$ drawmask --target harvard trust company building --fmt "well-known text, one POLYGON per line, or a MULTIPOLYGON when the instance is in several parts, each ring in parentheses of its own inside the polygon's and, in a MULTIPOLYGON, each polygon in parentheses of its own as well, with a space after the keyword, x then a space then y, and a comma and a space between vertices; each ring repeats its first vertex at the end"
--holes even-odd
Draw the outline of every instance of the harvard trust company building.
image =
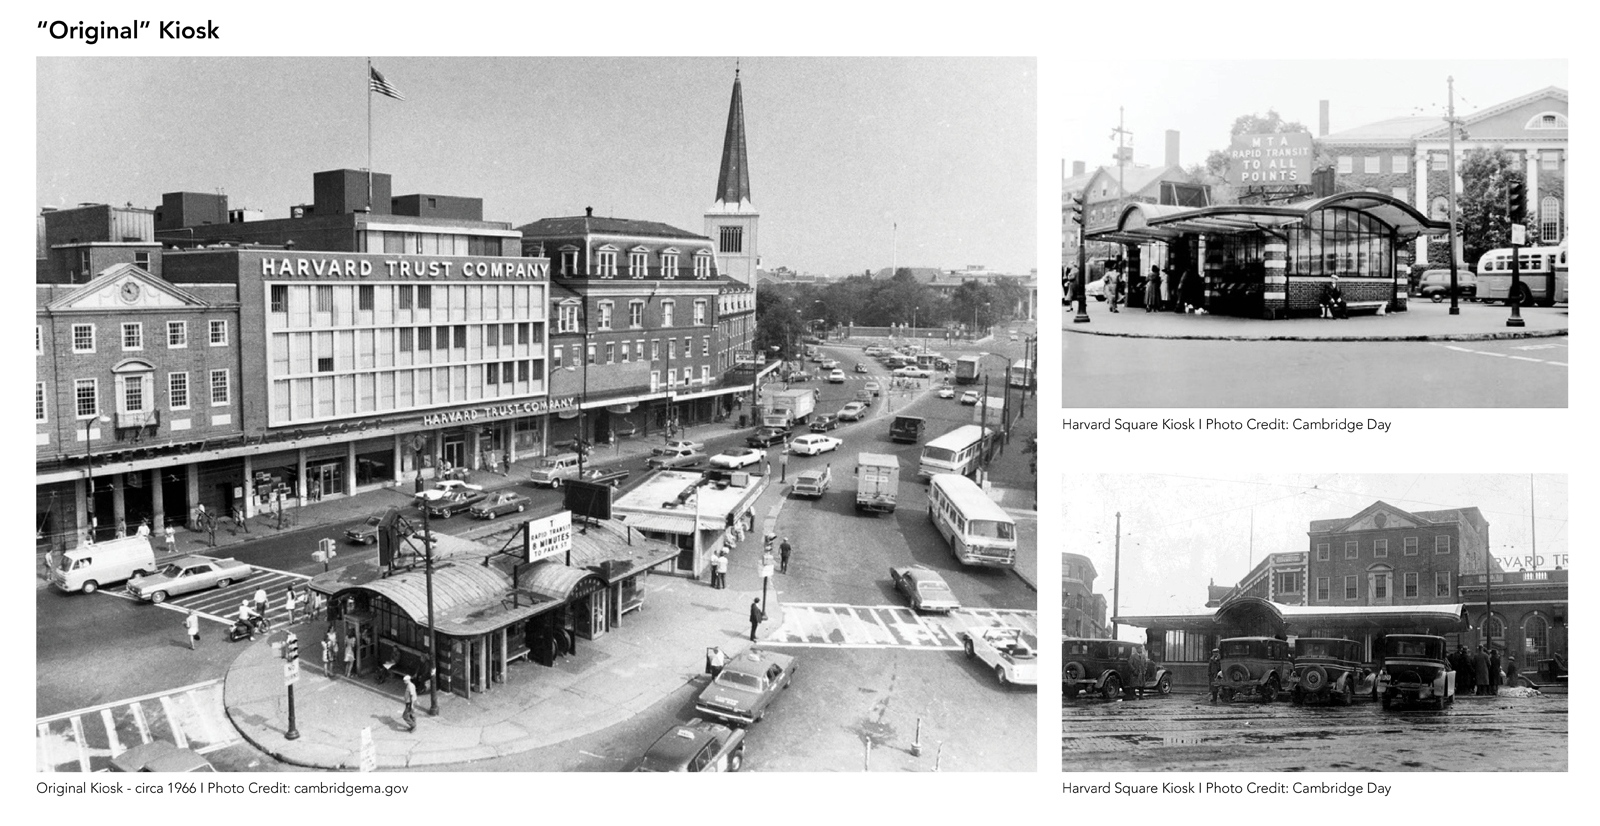
MULTIPOLYGON (((486 469, 560 450, 584 420, 592 440, 659 434, 668 421, 691 424, 725 414, 755 381, 753 211, 728 217, 738 226, 730 269, 746 278, 724 275, 714 237, 726 237, 719 207, 707 211, 705 236, 648 221, 586 216, 561 220, 578 228, 569 241, 530 241, 509 222, 484 221, 481 199, 427 194, 391 197, 388 175, 334 169, 313 175, 314 203, 291 206, 289 219, 270 219, 228 207, 226 195, 168 192, 155 210, 94 204, 42 212, 39 221, 36 311, 36 543, 41 553, 132 532, 147 521, 156 535, 167 525, 195 528, 200 511, 249 516, 433 476, 444 468, 486 469), (623 334, 637 348, 585 347, 623 334), (637 294, 636 306, 615 310, 609 294, 637 294)), ((743 112, 736 80, 729 130, 740 144, 723 150, 743 164, 743 112)), ((734 203, 750 203, 747 182, 734 203)))

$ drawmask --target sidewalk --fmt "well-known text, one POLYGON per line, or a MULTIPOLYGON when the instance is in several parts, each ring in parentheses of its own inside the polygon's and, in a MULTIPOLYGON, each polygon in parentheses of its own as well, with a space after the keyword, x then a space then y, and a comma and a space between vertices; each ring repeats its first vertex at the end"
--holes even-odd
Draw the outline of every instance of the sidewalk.
POLYGON ((1063 307, 1062 326, 1063 333, 1140 338, 1223 340, 1345 341, 1460 341, 1552 337, 1568 335, 1569 313, 1566 307, 1521 309, 1525 327, 1512 329, 1504 324, 1511 311, 1506 306, 1461 302, 1459 316, 1448 315, 1449 304, 1411 299, 1407 311, 1383 315, 1359 315, 1343 320, 1308 318, 1266 320, 1214 315, 1192 315, 1167 312, 1147 313, 1142 309, 1121 308, 1117 314, 1110 313, 1106 304, 1092 300, 1088 302, 1089 323, 1074 323, 1076 307, 1063 307))

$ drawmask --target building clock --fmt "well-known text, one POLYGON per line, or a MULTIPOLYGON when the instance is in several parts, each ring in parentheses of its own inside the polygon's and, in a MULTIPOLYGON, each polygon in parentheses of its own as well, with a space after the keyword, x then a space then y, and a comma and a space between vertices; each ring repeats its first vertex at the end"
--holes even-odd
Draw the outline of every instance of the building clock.
POLYGON ((139 299, 141 292, 141 287, 137 282, 129 280, 123 283, 120 292, 120 296, 123 301, 127 303, 133 303, 139 299))

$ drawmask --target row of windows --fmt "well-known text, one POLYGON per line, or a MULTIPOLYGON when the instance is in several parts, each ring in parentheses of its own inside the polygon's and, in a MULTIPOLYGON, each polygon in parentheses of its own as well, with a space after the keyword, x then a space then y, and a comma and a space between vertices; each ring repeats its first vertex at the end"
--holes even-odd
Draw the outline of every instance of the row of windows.
POLYGON ((330 285, 268 284, 269 325, 278 328, 345 326, 371 324, 386 325, 397 321, 509 321, 521 319, 542 319, 544 309, 544 288, 542 284, 350 284, 330 285))
MULTIPOLYGON (((149 374, 130 374, 117 377, 116 381, 120 397, 119 412, 145 412, 154 409, 149 374)), ((94 378, 74 379, 74 399, 75 417, 80 420, 91 419, 100 414, 99 380, 94 378)), ((172 372, 167 374, 168 386, 168 408, 172 410, 185 410, 191 407, 189 374, 185 372, 172 372)), ((226 369, 208 370, 211 406, 228 405, 231 401, 231 386, 230 371, 226 369)), ((48 418, 45 382, 36 382, 36 422, 46 422, 48 418)))
POLYGON ((440 233, 426 233, 370 230, 359 235, 360 252, 382 252, 390 254, 438 255, 445 256, 504 257, 503 238, 496 236, 486 236, 440 233))
MULTIPOLYGON (((1378 573, 1371 576, 1371 597, 1375 600, 1388 599, 1392 573, 1378 573)), ((1420 576, 1418 572, 1405 572, 1402 577, 1401 597, 1411 599, 1420 597, 1420 576)), ((1343 576, 1343 601, 1358 601, 1360 597, 1360 577, 1356 575, 1343 576)), ((1434 598, 1448 598, 1451 594, 1450 572, 1441 571, 1434 574, 1434 598)), ((1316 601, 1321 602, 1331 601, 1331 581, 1329 577, 1318 577, 1316 581, 1316 601)))
MULTIPOLYGON (((1354 172, 1357 157, 1361 158, 1363 174, 1380 174, 1384 172, 1384 158, 1389 157, 1388 172, 1395 174, 1410 174, 1412 167, 1412 156, 1403 154, 1386 155, 1371 155, 1359 156, 1343 155, 1337 157, 1337 174, 1350 174, 1354 172)), ((1540 168, 1547 170, 1559 169, 1564 154, 1562 150, 1538 150, 1540 168)), ((1446 172, 1449 168, 1449 154, 1445 152, 1429 152, 1428 157, 1429 168, 1433 171, 1446 172)))
MULTIPOLYGON (((618 249, 609 244, 599 248, 593 256, 594 270, 591 274, 604 278, 614 278, 618 276, 618 249)), ((649 254, 647 249, 636 248, 629 251, 627 276, 634 279, 644 279, 650 277, 649 254)), ((555 274, 568 277, 580 274, 577 260, 579 249, 570 246, 560 249, 555 274)), ((659 255, 660 264, 659 277, 668 279, 676 278, 679 273, 679 252, 675 249, 670 248, 659 255)), ((696 279, 705 280, 712 276, 713 256, 708 250, 701 250, 693 253, 693 272, 696 279)))
POLYGON ((446 325, 376 329, 369 328, 306 332, 274 333, 269 339, 270 375, 275 378, 313 373, 328 373, 433 363, 498 361, 543 356, 544 332, 543 323, 517 323, 446 325))
MULTIPOLYGON (((557 311, 557 333, 582 333, 580 319, 581 305, 574 301, 561 304, 557 311)), ((615 302, 607 300, 597 302, 595 314, 596 329, 602 331, 614 329, 615 302)), ((646 301, 634 300, 628 303, 628 328, 641 329, 645 327, 645 317, 646 301)), ((709 302, 705 299, 695 299, 693 303, 692 325, 705 326, 709 324, 707 312, 709 302)), ((661 301, 662 328, 675 327, 675 301, 670 299, 661 301)))
MULTIPOLYGON (((1372 558, 1387 558, 1389 550, 1389 540, 1385 538, 1372 540, 1371 552, 1372 558)), ((1451 537, 1447 535, 1435 535, 1433 544, 1434 554, 1449 554, 1451 550, 1451 537)), ((1419 544, 1419 537, 1412 536, 1403 538, 1403 556, 1418 556, 1419 544)), ((1344 543, 1344 559, 1353 560, 1360 558, 1360 549, 1358 541, 1351 540, 1344 543)), ((1331 543, 1316 543, 1316 559, 1320 562, 1331 561, 1331 543)))
MULTIPOLYGON (((71 328, 72 338, 72 352, 78 354, 91 354, 97 351, 97 325, 93 323, 74 323, 71 328)), ((145 347, 144 323, 140 322, 120 322, 120 338, 122 351, 142 351, 145 347)), ((165 325, 166 333, 166 348, 171 349, 187 349, 189 342, 187 321, 166 321, 165 325)), ((209 320, 207 333, 209 346, 227 346, 229 342, 228 320, 209 320)), ((42 325, 36 325, 36 355, 42 354, 42 325)))
POLYGON ((484 364, 427 367, 275 380, 271 383, 270 424, 274 426, 366 414, 372 414, 544 394, 544 362, 540 359, 518 359, 484 364))
MULTIPOLYGON (((603 345, 605 355, 604 364, 617 364, 620 351, 620 363, 630 363, 630 350, 634 362, 645 362, 644 350, 645 340, 630 342, 616 342, 608 342, 603 345)), ((692 358, 693 339, 687 337, 682 340, 682 348, 677 350, 676 339, 666 339, 666 358, 692 358)), ((552 369, 562 369, 564 365, 564 347, 555 345, 552 349, 552 369)), ((602 345, 590 342, 587 346, 587 364, 599 364, 598 349, 602 345)), ((650 343, 650 362, 662 359, 659 339, 652 339, 650 343)), ((710 337, 702 337, 702 356, 710 356, 710 337)), ((574 345, 573 350, 576 358, 578 347, 574 345)))

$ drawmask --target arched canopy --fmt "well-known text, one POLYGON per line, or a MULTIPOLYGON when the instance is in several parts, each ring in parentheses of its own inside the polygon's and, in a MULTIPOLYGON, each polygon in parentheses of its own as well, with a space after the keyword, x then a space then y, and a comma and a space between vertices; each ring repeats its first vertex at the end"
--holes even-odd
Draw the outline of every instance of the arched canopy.
POLYGON ((1369 215, 1403 238, 1424 234, 1442 234, 1448 231, 1448 223, 1432 221, 1412 206, 1390 195, 1372 192, 1343 192, 1321 198, 1271 205, 1223 205, 1194 208, 1144 203, 1130 203, 1120 211, 1114 226, 1089 231, 1085 236, 1090 240, 1142 243, 1152 241, 1170 241, 1186 234, 1229 234, 1278 228, 1301 222, 1315 212, 1334 208, 1354 210, 1369 215))

